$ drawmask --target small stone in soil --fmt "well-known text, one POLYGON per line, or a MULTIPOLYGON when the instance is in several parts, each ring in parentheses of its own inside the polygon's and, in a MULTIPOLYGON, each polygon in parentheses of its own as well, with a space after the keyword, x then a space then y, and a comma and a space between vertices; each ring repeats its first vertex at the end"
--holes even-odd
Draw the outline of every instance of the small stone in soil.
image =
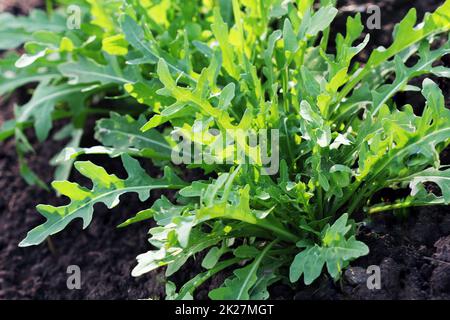
POLYGON ((365 269, 360 267, 350 267, 345 271, 344 275, 345 279, 350 285, 354 286, 365 283, 367 280, 367 274, 365 269))

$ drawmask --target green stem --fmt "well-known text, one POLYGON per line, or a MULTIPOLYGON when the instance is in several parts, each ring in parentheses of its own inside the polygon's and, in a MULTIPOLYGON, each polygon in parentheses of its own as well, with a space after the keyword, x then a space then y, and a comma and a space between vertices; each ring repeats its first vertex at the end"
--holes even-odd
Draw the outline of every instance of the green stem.
POLYGON ((416 205, 409 201, 405 202, 392 204, 386 204, 378 205, 373 207, 368 210, 368 215, 373 214, 381 212, 395 210, 414 206, 416 205))
POLYGON ((283 124, 285 132, 288 152, 289 158, 292 164, 293 162, 294 164, 294 159, 291 148, 290 136, 289 135, 287 125, 287 118, 288 117, 284 118, 283 124))
POLYGON ((234 258, 219 263, 213 268, 205 272, 198 275, 186 283, 180 290, 177 300, 185 297, 189 292, 191 295, 194 293, 195 289, 202 285, 206 281, 213 276, 223 270, 241 261, 241 258, 234 258))
POLYGON ((338 103, 339 104, 353 89, 365 76, 369 73, 370 69, 362 69, 356 77, 351 80, 347 83, 339 94, 337 99, 338 103))
POLYGON ((321 40, 320 45, 323 51, 326 52, 327 48, 328 48, 328 44, 330 32, 330 28, 328 28, 324 30, 322 39, 321 40))
POLYGON ((330 215, 331 214, 333 217, 339 209, 346 203, 350 200, 351 197, 353 197, 356 191, 359 187, 361 185, 362 181, 357 181, 346 193, 347 195, 338 202, 333 205, 330 215))
POLYGON ((360 206, 361 200, 362 202, 367 193, 367 192, 364 187, 357 195, 355 200, 353 201, 352 202, 348 210, 347 211, 350 217, 356 209, 360 206))
POLYGON ((440 201, 438 198, 436 201, 424 202, 414 202, 410 200, 398 203, 391 204, 383 203, 369 208, 367 212, 369 215, 386 211, 415 207, 437 205, 445 205, 444 201, 440 201))
POLYGON ((53 7, 52 0, 46 0, 46 11, 49 16, 51 16, 53 13, 53 7))
POLYGON ((319 219, 322 219, 324 213, 323 210, 323 192, 322 187, 319 187, 318 190, 318 203, 319 219))
POLYGON ((256 275, 258 269, 263 259, 271 249, 279 240, 278 239, 273 241, 263 249, 263 250, 255 259, 252 263, 251 266, 249 273, 245 277, 241 287, 236 297, 235 296, 236 300, 242 300, 242 297, 245 291, 244 290, 250 282, 251 276, 249 275, 256 275))
POLYGON ((299 240, 297 236, 294 234, 274 224, 269 221, 264 220, 260 220, 256 225, 273 232, 282 239, 291 242, 295 243, 299 240))
POLYGON ((289 109, 288 90, 289 86, 288 81, 289 77, 288 72, 289 74, 288 67, 289 63, 286 63, 286 65, 284 69, 283 68, 282 80, 283 100, 284 110, 287 116, 289 113, 289 109))
POLYGON ((304 64, 304 60, 305 52, 307 48, 307 41, 302 40, 301 42, 300 40, 300 44, 298 56, 298 68, 299 68, 304 64))

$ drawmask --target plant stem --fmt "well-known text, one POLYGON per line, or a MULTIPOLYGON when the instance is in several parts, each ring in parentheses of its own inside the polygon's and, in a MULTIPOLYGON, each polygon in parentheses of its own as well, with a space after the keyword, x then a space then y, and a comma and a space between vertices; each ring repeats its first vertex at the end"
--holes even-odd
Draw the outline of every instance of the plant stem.
POLYGON ((53 7, 52 0, 46 0, 46 11, 50 17, 53 13, 53 7))
POLYGON ((287 118, 285 118, 283 122, 286 138, 286 140, 289 158, 292 164, 293 162, 294 164, 294 160, 291 148, 290 138, 287 127, 287 118))
POLYGON ((356 184, 347 191, 347 195, 345 197, 335 204, 334 204, 330 213, 331 216, 334 216, 339 209, 340 208, 353 196, 354 196, 355 191, 358 189, 362 181, 359 181, 354 183, 356 184))
POLYGON ((318 190, 318 201, 319 219, 322 219, 324 213, 323 210, 323 192, 322 187, 319 187, 318 190))
POLYGON ((291 242, 295 243, 298 242, 298 237, 294 234, 282 228, 281 228, 274 224, 268 221, 264 220, 260 220, 257 224, 259 226, 265 229, 267 229, 273 232, 282 239, 291 242))
POLYGON ((408 202, 402 202, 404 203, 389 204, 381 205, 373 207, 368 210, 368 214, 372 214, 381 212, 394 210, 404 208, 410 207, 412 203, 408 202))
POLYGON ((213 268, 195 277, 185 284, 180 290, 177 300, 181 298, 181 299, 185 297, 188 292, 192 295, 196 288, 197 288, 210 278, 219 272, 241 261, 241 258, 233 258, 219 263, 213 268))
POLYGON ((367 193, 367 192, 364 187, 358 194, 356 197, 357 198, 353 201, 352 202, 347 211, 347 213, 348 213, 350 217, 356 209, 357 209, 361 202, 364 198, 367 193))
POLYGON ((414 202, 409 200, 407 201, 391 204, 385 203, 374 206, 368 209, 367 213, 369 214, 369 215, 386 211, 388 211, 407 208, 414 207, 426 206, 435 205, 445 205, 445 203, 436 201, 434 202, 414 202))
POLYGON ((58 256, 57 251, 55 247, 51 238, 51 236, 48 236, 46 239, 48 247, 49 247, 49 249, 54 256, 58 256))

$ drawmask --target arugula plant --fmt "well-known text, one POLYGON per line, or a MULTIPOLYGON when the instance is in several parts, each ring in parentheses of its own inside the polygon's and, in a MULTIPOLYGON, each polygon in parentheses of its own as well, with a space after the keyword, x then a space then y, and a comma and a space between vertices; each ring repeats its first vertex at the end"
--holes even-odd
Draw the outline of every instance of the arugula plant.
POLYGON ((124 193, 137 192, 141 201, 147 200, 154 189, 176 190, 175 197, 162 197, 147 209, 130 215, 119 227, 150 220, 155 222, 149 233, 152 250, 138 256, 132 275, 138 276, 166 266, 168 300, 194 298, 196 288, 219 272, 233 270, 222 286, 208 293, 211 299, 268 299, 270 285, 278 281, 295 284, 301 277, 305 284, 311 284, 324 272, 336 280, 351 261, 368 253, 368 247, 355 238, 358 225, 350 216, 361 209, 368 214, 416 206, 448 205, 450 201, 450 169, 440 164, 439 155, 450 143, 450 115, 439 87, 431 79, 424 79, 421 88, 409 84, 412 79, 426 75, 449 78, 450 70, 435 63, 450 51, 450 42, 442 42, 450 28, 450 0, 417 24, 415 10, 411 9, 395 29, 391 46, 374 50, 363 65, 354 60, 369 42, 369 35, 362 39, 363 26, 360 15, 348 18, 345 32, 330 41, 330 26, 338 12, 333 1, 321 0, 318 7, 310 0, 266 0, 194 1, 80 0, 69 2, 79 6, 82 12, 80 28, 71 30, 65 26, 67 1, 51 12, 34 11, 27 17, 15 17, 6 13, 0 14, 0 49, 13 49, 24 42, 25 54, 7 53, 0 61, 0 94, 5 95, 29 83, 38 83, 29 102, 15 109, 16 118, 4 123, 0 130, 0 140, 15 137, 23 175, 29 182, 44 185, 27 166, 24 155, 33 150, 23 131, 32 126, 40 142, 47 139, 54 122, 61 119, 71 119, 65 127, 54 135, 56 139, 69 138, 69 144, 51 161, 58 166, 53 189, 71 200, 67 206, 38 205, 37 209, 47 221, 31 231, 19 246, 36 245, 63 229, 76 218, 82 219, 84 228, 92 221, 95 203, 103 203, 110 208, 115 207, 124 193), (214 146, 222 160, 235 151, 217 145, 216 136, 208 134, 208 130, 278 130, 280 166, 276 175, 261 174, 261 160, 244 163, 197 163, 186 166, 186 170, 201 168, 208 178, 186 182, 182 168, 171 163, 175 131, 204 150, 214 146), (121 159, 129 177, 121 179, 89 161, 75 161, 74 168, 93 182, 91 189, 66 180, 77 156, 103 153, 121 159), (426 101, 422 114, 415 114, 411 105, 397 106, 394 98, 398 92, 421 91, 426 101), (204 270, 178 289, 169 279, 187 263, 200 263, 204 270), (391 203, 375 203, 374 193, 389 189, 410 188, 410 195, 391 203), (80 147, 86 119, 93 115, 99 118, 95 130, 98 146, 80 147), (149 177, 136 158, 149 159, 164 172, 160 177, 149 177), (433 194, 425 187, 429 183, 437 184, 440 192, 433 194), (192 260, 202 252, 206 253, 202 261, 192 260))

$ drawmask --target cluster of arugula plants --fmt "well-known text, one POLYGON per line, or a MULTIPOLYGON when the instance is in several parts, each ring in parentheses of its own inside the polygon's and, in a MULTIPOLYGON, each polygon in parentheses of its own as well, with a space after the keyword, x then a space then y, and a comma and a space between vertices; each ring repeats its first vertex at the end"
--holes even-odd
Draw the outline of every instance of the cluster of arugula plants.
POLYGON ((221 271, 234 270, 224 284, 208 293, 211 299, 265 299, 269 297, 268 287, 275 282, 295 283, 303 276, 304 284, 311 284, 326 269, 330 277, 338 279, 343 269, 353 260, 368 253, 368 247, 355 238, 358 225, 350 216, 356 212, 373 213, 416 206, 445 205, 450 202, 450 169, 440 165, 439 154, 450 144, 450 115, 439 87, 431 79, 424 80, 421 88, 409 84, 411 79, 428 74, 440 77, 450 77, 450 70, 435 63, 450 52, 450 41, 442 42, 450 28, 450 0, 417 24, 414 8, 396 25, 391 46, 374 50, 363 65, 354 60, 369 42, 369 35, 362 39, 363 25, 360 15, 348 18, 345 32, 330 40, 330 26, 338 12, 334 1, 324 0, 314 6, 313 0, 205 0, 201 1, 167 0, 59 1, 57 8, 33 12, 27 17, 16 17, 6 13, 0 14, 0 49, 9 50, 0 61, 0 95, 4 96, 27 83, 38 83, 28 103, 15 107, 15 119, 5 122, 0 130, 0 140, 15 138, 22 176, 31 184, 45 185, 27 165, 26 154, 33 149, 24 131, 32 126, 40 142, 47 139, 55 121, 69 119, 64 127, 54 134, 54 139, 68 139, 68 145, 51 161, 57 168, 52 186, 58 194, 70 198, 70 204, 63 206, 39 205, 37 209, 47 221, 30 231, 20 246, 36 245, 63 229, 74 219, 81 218, 85 229, 93 219, 94 204, 103 203, 110 209, 118 205, 122 194, 137 193, 141 201, 149 200, 151 189, 174 189, 177 195, 170 198, 163 196, 150 207, 132 216, 119 227, 151 219, 157 223, 149 232, 152 250, 138 256, 132 275, 138 276, 164 266, 168 278, 203 251, 201 265, 204 270, 180 288, 167 280, 167 299, 186 299, 194 297, 196 288, 221 271), (277 175, 261 175, 261 163, 237 164, 193 164, 184 169, 170 162, 174 145, 172 131, 182 131, 186 139, 207 148, 215 139, 206 132, 212 128, 223 131, 228 129, 279 130, 280 169, 277 175), (79 155, 102 154, 121 158, 129 177, 122 179, 89 161, 75 161, 79 155), (422 114, 416 116, 411 105, 397 106, 393 98, 398 92, 421 91, 426 100, 422 114), (385 188, 410 188, 410 195, 390 203, 374 203, 374 194, 385 188), (86 148, 79 146, 88 117, 97 117, 95 137, 99 144, 86 148), (68 29, 66 7, 76 4, 81 8, 81 28, 68 29), (72 167, 92 181, 92 189, 67 181, 72 167), (142 168, 136 158, 150 159, 164 174, 152 178, 142 168), (207 178, 187 183, 181 178, 184 172, 193 168, 202 168, 207 178), (435 194, 427 191, 426 184, 432 182, 441 190, 435 194), (194 132, 201 130, 209 139, 197 141, 194 132), (23 44, 25 53, 19 56, 11 50, 23 44))

